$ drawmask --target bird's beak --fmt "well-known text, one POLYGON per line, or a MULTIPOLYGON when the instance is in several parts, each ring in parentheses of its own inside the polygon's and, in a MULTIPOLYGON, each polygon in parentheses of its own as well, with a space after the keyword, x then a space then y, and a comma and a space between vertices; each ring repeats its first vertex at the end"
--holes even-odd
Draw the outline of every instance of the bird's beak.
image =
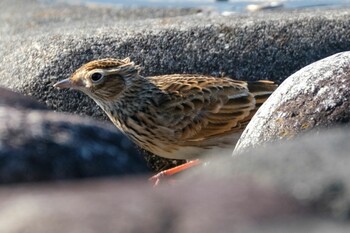
POLYGON ((64 89, 66 89, 71 88, 76 89, 82 86, 80 83, 72 82, 73 81, 69 78, 62 80, 58 82, 53 85, 55 88, 64 89))
POLYGON ((69 78, 62 80, 54 84, 53 86, 56 88, 62 89, 71 88, 73 87, 73 84, 69 78))

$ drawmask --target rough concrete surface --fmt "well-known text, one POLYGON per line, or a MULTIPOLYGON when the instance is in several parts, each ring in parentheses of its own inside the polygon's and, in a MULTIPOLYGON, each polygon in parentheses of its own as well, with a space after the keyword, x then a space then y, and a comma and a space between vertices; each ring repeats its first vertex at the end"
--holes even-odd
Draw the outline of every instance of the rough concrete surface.
POLYGON ((313 63, 293 74, 276 90, 255 115, 241 136, 236 146, 235 151, 241 151, 247 148, 258 146, 267 141, 272 141, 291 138, 304 132, 317 128, 330 127, 339 124, 345 124, 350 122, 350 52, 344 52, 329 57, 313 63))

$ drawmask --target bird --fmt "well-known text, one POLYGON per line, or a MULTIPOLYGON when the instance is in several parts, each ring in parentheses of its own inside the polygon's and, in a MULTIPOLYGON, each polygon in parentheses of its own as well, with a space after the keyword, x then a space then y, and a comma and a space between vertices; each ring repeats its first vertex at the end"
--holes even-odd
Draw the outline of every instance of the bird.
POLYGON ((200 163, 200 159, 217 156, 221 157, 225 154, 232 154, 233 149, 245 127, 258 109, 278 86, 275 82, 266 80, 250 81, 235 80, 228 77, 217 77, 199 74, 170 74, 146 77, 140 74, 141 67, 137 65, 128 58, 123 59, 105 58, 91 61, 81 66, 68 78, 58 82, 53 86, 60 89, 69 88, 83 92, 95 101, 107 115, 114 125, 137 145, 143 149, 161 157, 172 159, 183 159, 190 161, 177 170, 173 169, 167 173, 162 172, 152 178, 157 184, 161 176, 171 174, 200 163))

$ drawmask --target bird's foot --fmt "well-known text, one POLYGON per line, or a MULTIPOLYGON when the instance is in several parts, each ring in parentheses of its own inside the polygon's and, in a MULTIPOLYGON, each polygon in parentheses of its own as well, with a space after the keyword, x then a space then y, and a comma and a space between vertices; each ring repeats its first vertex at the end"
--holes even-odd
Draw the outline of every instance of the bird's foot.
MULTIPOLYGON (((200 160, 196 159, 197 160, 193 160, 181 165, 165 170, 160 172, 153 176, 149 178, 149 181, 152 182, 154 187, 159 185, 162 179, 168 178, 173 175, 183 171, 191 167, 196 166, 201 163, 200 160)), ((175 182, 173 181, 175 180, 171 180, 171 183, 175 182)))

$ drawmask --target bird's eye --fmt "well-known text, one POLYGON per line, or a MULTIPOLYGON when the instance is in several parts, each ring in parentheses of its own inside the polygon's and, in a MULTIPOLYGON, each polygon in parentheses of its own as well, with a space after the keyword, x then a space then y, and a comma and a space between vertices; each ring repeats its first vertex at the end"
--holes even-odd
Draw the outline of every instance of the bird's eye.
POLYGON ((94 82, 98 82, 100 80, 102 80, 100 79, 104 76, 100 73, 93 73, 91 76, 91 80, 94 82))

